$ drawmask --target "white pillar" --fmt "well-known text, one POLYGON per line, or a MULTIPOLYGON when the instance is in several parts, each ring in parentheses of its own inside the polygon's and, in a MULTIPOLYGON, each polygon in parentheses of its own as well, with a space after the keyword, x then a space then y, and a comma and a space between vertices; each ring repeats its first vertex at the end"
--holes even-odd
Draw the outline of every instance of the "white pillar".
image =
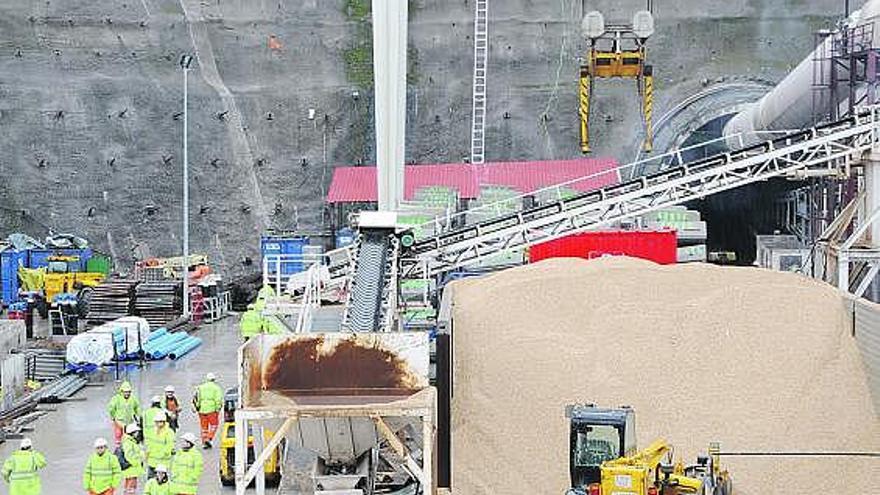
POLYGON ((375 110, 378 198, 380 211, 396 211, 403 196, 406 111, 407 32, 408 6, 407 0, 372 0, 373 31, 373 44, 375 95, 375 110))
MULTIPOLYGON (((876 151, 872 151, 863 162, 864 169, 865 191, 865 202, 864 207, 859 217, 859 221, 863 222, 867 221, 880 205, 880 154, 876 151)), ((875 221, 869 228, 865 238, 872 246, 880 245, 880 222, 875 221)))

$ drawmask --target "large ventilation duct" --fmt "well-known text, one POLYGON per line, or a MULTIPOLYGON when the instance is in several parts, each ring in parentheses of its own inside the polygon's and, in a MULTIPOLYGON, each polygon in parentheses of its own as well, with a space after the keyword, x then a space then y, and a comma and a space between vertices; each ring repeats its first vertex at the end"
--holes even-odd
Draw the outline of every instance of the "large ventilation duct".
MULTIPOLYGON (((784 79, 772 90, 759 100, 732 118, 724 128, 724 134, 728 147, 734 149, 763 140, 760 135, 761 131, 800 129, 811 125, 816 119, 814 113, 823 114, 823 109, 831 108, 830 91, 813 91, 814 84, 826 85, 830 83, 831 63, 827 55, 831 53, 831 46, 833 35, 828 35, 813 52, 808 56, 784 79), (814 73, 818 79, 820 75, 824 80, 814 82, 814 73)), ((868 0, 861 10, 853 13, 847 21, 847 26, 854 27, 862 24, 873 23, 874 46, 878 46, 880 33, 880 0, 868 0)), ((842 90, 838 100, 832 103, 838 105, 848 96, 848 92, 842 90)))

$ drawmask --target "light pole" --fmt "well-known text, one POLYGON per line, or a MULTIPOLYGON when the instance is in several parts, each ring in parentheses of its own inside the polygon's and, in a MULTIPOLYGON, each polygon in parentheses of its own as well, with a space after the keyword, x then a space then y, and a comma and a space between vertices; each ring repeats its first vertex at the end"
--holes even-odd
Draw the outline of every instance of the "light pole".
POLYGON ((180 64, 183 74, 183 271, 183 316, 188 318, 190 314, 189 279, 189 195, 188 168, 188 72, 193 59, 191 55, 185 54, 180 57, 180 64))

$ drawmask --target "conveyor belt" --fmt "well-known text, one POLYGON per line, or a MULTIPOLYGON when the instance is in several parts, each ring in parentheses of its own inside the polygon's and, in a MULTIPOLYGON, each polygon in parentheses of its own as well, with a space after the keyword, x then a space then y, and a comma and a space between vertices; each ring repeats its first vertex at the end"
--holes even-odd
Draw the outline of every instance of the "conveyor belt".
POLYGON ((385 233, 379 232, 362 233, 357 250, 357 259, 343 325, 352 331, 359 332, 377 331, 381 314, 382 297, 386 282, 386 275, 391 244, 391 237, 385 233))
POLYGON ((419 240, 401 254, 401 277, 433 276, 478 262, 484 258, 568 235, 593 229, 607 224, 759 181, 806 171, 833 174, 844 173, 851 162, 876 145, 880 112, 877 107, 869 107, 853 117, 829 124, 796 132, 743 149, 689 162, 680 161, 657 173, 502 216, 419 240))

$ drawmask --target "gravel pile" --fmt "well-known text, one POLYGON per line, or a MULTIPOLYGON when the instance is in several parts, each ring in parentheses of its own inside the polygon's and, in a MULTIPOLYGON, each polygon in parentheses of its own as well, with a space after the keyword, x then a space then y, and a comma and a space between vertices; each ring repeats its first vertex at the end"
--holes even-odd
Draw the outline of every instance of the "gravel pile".
MULTIPOLYGON (((568 486, 568 427, 564 414, 565 403, 590 401, 603 406, 631 405, 635 408, 639 447, 665 437, 676 447, 676 455, 690 462, 714 440, 727 451, 880 451, 880 422, 874 411, 848 313, 839 294, 829 286, 795 275, 748 268, 724 268, 698 264, 662 266, 635 259, 606 258, 597 260, 556 259, 454 284, 454 313, 453 482, 456 495, 512 493, 562 493, 568 486)), ((726 460, 738 495, 802 495, 807 487, 820 487, 823 493, 876 494, 880 463, 877 458, 732 458, 726 460)))

